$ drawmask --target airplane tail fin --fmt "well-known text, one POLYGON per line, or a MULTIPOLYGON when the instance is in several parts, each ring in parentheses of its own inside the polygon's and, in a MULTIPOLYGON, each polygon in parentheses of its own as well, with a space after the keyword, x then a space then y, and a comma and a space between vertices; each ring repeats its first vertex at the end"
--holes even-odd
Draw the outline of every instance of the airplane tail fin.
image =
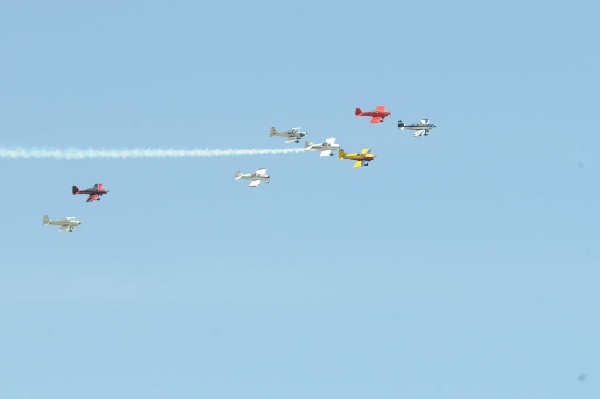
POLYGON ((72 194, 74 195, 78 194, 80 190, 79 189, 77 186, 72 186, 72 194))
POLYGON ((271 137, 277 134, 276 128, 275 127, 271 127, 270 131, 270 135, 271 137))
POLYGON ((362 112, 360 108, 356 108, 355 111, 355 115, 358 116, 362 113, 362 112))
POLYGON ((238 170, 236 170, 235 175, 235 180, 241 179, 240 178, 242 175, 242 173, 238 170))
POLYGON ((305 149, 306 149, 312 146, 313 144, 313 143, 307 140, 305 142, 305 149))
POLYGON ((339 152, 339 159, 344 159, 345 155, 346 157, 346 152, 342 149, 340 147, 339 152))
POLYGON ((399 120, 398 123, 398 127, 400 130, 404 130, 405 124, 402 120, 399 120))
POLYGON ((45 225, 49 224, 51 220, 50 219, 48 215, 44 215, 43 218, 43 224, 45 225))

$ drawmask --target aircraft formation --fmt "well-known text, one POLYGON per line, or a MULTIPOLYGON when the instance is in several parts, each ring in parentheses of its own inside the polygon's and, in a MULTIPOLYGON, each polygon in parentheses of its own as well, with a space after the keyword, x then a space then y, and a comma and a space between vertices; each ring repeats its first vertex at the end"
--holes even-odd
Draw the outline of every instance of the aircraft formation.
MULTIPOLYGON (((332 137, 321 143, 316 143, 306 140, 304 147, 306 151, 320 151, 319 157, 324 157, 333 156, 335 151, 338 151, 338 158, 341 160, 351 160, 355 161, 354 166, 356 168, 364 166, 368 166, 371 161, 375 160, 376 155, 372 154, 370 148, 363 148, 359 153, 348 153, 336 142, 336 138, 332 137)), ((421 119, 419 123, 407 125, 401 120, 397 122, 399 130, 410 130, 415 131, 414 137, 427 136, 430 131, 437 126, 433 124, 429 123, 429 119, 421 119)), ((362 111, 360 107, 355 108, 355 117, 366 116, 371 117, 370 124, 383 123, 385 118, 391 115, 390 111, 385 109, 385 106, 380 105, 375 107, 372 111, 362 111)), ((235 180, 246 179, 251 180, 249 187, 258 187, 261 181, 269 182, 270 178, 266 173, 266 168, 260 168, 254 173, 243 174, 238 170, 235 174, 235 180)), ((286 139, 285 143, 295 142, 299 143, 301 138, 305 137, 309 133, 301 131, 301 127, 296 127, 284 132, 278 132, 274 126, 270 130, 270 136, 285 137, 286 139)))
MULTIPOLYGON (((366 166, 375 159, 376 155, 372 154, 370 148, 364 148, 358 153, 348 153, 336 142, 336 138, 332 137, 321 143, 312 143, 306 139, 304 147, 306 151, 319 151, 319 157, 333 156, 335 151, 338 151, 338 159, 343 160, 354 160, 354 168, 366 166)), ((259 187, 261 182, 270 183, 270 178, 266 168, 259 168, 253 173, 243 173, 237 169, 234 176, 235 180, 250 180, 249 187, 259 187)), ((45 225, 59 226, 58 231, 62 232, 67 231, 71 232, 83 223, 74 217, 67 217, 57 220, 51 220, 48 215, 44 215, 41 222, 45 225)), ((406 125, 402 120, 398 121, 398 129, 403 130, 409 130, 414 131, 414 137, 425 136, 437 126, 429 122, 429 119, 421 119, 418 123, 406 125)), ((109 190, 104 188, 103 183, 97 183, 91 188, 81 190, 76 186, 72 186, 72 195, 88 195, 86 202, 100 201, 102 196, 107 194, 109 190)), ((386 110, 384 106, 377 106, 373 111, 363 111, 359 108, 355 108, 355 116, 370 116, 370 124, 382 123, 386 117, 390 116, 391 112, 386 110)), ((270 137, 284 137, 287 143, 293 142, 297 143, 309 133, 303 132, 299 126, 284 132, 278 132, 274 126, 270 130, 270 137)))

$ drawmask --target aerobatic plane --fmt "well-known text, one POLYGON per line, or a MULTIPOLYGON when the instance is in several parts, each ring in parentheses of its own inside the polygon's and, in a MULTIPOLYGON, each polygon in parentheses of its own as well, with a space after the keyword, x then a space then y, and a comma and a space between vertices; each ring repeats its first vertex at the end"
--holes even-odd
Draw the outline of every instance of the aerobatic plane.
POLYGON ((408 125, 405 124, 402 120, 398 121, 398 128, 401 130, 415 130, 414 137, 421 136, 427 136, 430 130, 434 129, 437 126, 434 124, 430 124, 428 119, 421 119, 419 123, 408 125))
POLYGON ((372 118, 370 122, 370 123, 374 123, 383 122, 384 118, 392 114, 388 111, 385 111, 385 106, 378 106, 372 111, 363 111, 359 108, 356 108, 355 113, 356 116, 371 116, 372 118))
POLYGON ((76 186, 72 186, 72 194, 74 195, 81 194, 85 194, 89 195, 86 202, 92 202, 98 200, 100 200, 102 195, 107 194, 109 190, 103 188, 103 183, 98 183, 93 186, 95 187, 89 189, 81 190, 76 186))
POLYGON ((320 157, 333 156, 333 151, 339 149, 340 145, 335 143, 336 138, 329 138, 324 141, 326 142, 314 144, 309 141, 305 141, 305 150, 310 151, 314 151, 316 150, 320 151, 320 157))
POLYGON ((243 174, 238 169, 235 173, 235 180, 246 179, 246 180, 251 180, 249 187, 258 187, 263 180, 268 184, 270 180, 270 176, 266 174, 267 170, 266 168, 260 168, 254 173, 243 174))
POLYGON ((58 231, 62 232, 67 231, 72 232, 74 228, 78 227, 82 222, 75 219, 75 217, 66 217, 62 219, 54 221, 51 220, 48 215, 43 215, 43 225, 51 225, 60 226, 58 231))
POLYGON ((339 150, 339 158, 340 160, 344 159, 355 160, 354 169, 362 166, 368 166, 368 163, 376 158, 376 155, 370 154, 370 149, 365 148, 359 153, 348 154, 342 149, 339 150))
POLYGON ((293 128, 287 131, 283 132, 277 132, 276 128, 272 127, 270 131, 270 137, 276 136, 281 137, 285 137, 288 139, 284 142, 287 143, 294 142, 299 143, 300 139, 308 134, 307 132, 302 132, 300 127, 293 128))

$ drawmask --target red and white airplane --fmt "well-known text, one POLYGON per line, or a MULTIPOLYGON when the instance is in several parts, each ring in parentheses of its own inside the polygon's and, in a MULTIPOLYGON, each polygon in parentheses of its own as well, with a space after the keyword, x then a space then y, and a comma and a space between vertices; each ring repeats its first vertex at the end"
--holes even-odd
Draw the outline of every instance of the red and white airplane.
POLYGON ((383 119, 392 114, 388 111, 385 111, 385 106, 378 106, 372 111, 363 112, 360 108, 356 108, 355 113, 356 116, 371 116, 372 118, 370 122, 370 123, 374 123, 383 122, 383 119))
POLYGON ((89 195, 86 202, 92 202, 98 200, 100 200, 102 195, 107 194, 109 190, 103 188, 103 183, 99 183, 94 185, 94 187, 89 189, 81 190, 76 186, 72 186, 72 194, 74 195, 81 194, 85 194, 89 195))

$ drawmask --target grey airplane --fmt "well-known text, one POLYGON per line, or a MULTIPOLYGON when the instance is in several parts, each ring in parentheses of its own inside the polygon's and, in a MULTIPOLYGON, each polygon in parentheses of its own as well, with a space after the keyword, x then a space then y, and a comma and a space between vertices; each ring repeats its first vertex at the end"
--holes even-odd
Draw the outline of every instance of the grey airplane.
POLYGON ((302 132, 300 127, 293 128, 287 131, 283 132, 277 132, 276 128, 272 127, 270 131, 270 137, 276 136, 281 137, 287 137, 286 143, 293 142, 299 143, 300 139, 308 134, 307 132, 302 132))
POLYGON ((239 180, 242 179, 247 180, 251 180, 249 187, 257 187, 260 185, 261 181, 265 181, 265 183, 270 183, 270 177, 267 173, 267 168, 260 168, 254 173, 249 173, 245 174, 237 170, 235 173, 235 180, 239 180))
POLYGON ((62 232, 67 231, 72 232, 74 228, 78 227, 82 222, 75 219, 75 217, 66 217, 62 219, 54 221, 50 220, 49 216, 44 214, 43 219, 43 225, 51 225, 60 226, 58 231, 62 232))
POLYGON ((408 125, 405 124, 402 120, 398 121, 398 128, 401 130, 415 130, 414 137, 421 136, 427 136, 430 130, 434 129, 437 125, 429 123, 429 119, 421 119, 419 123, 408 125))

